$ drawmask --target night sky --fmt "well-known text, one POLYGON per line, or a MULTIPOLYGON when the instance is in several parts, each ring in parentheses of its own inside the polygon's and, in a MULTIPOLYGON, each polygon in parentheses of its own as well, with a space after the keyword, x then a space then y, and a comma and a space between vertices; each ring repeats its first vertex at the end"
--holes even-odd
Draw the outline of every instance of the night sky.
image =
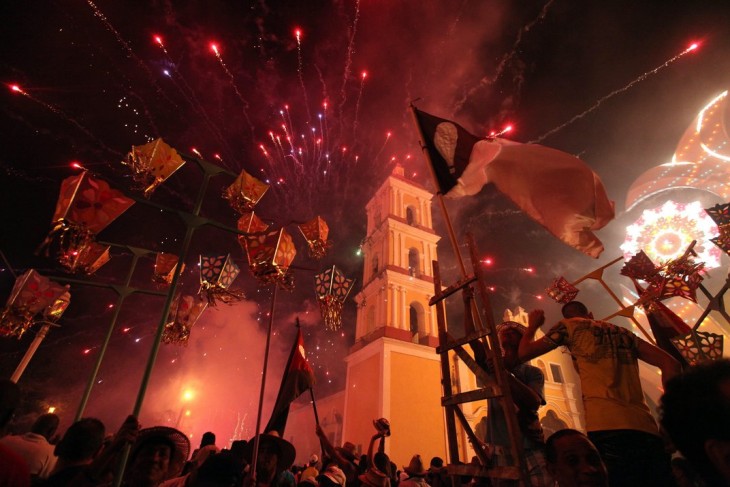
MULTIPOLYGON (((287 225, 299 248, 295 291, 279 293, 264 415, 266 420, 293 337, 295 317, 300 317, 321 396, 342 388, 345 377, 343 358, 354 341, 355 300, 348 299, 341 332, 325 331, 314 299, 313 274, 334 264, 360 283, 363 262, 356 252, 365 235, 365 204, 397 161, 416 182, 432 188, 407 107, 412 100, 423 110, 456 121, 479 136, 513 125, 508 137, 520 142, 536 141, 581 157, 600 175, 617 209, 617 220, 598 233, 607 250, 597 262, 562 244, 489 187, 473 198, 447 203, 460 237, 467 231, 475 232, 482 253, 496 261, 490 270, 497 318, 506 307, 545 307, 550 319, 558 307, 541 299, 545 288, 557 274, 573 279, 619 255, 625 227, 644 209, 662 203, 668 196, 652 198, 630 213, 624 212, 627 187, 645 170, 670 160, 680 137, 700 109, 727 87, 730 76, 730 8, 718 1, 509 2, 505 1, 218 1, 88 2, 80 1, 6 2, 2 5, 0 80, 5 84, 0 109, 2 196, 0 247, 17 273, 32 266, 50 277, 63 275, 52 260, 33 253, 48 231, 61 180, 78 172, 69 165, 75 160, 122 191, 131 191, 131 177, 121 162, 131 147, 160 136, 181 152, 199 151, 204 159, 237 174, 242 169, 272 184, 256 212, 273 226, 287 225), (320 214, 329 224, 332 249, 321 262, 308 259, 295 223, 304 221, 320 214), (291 157, 287 134, 303 154, 291 157), (700 48, 679 56, 695 41, 700 48), (16 83, 28 96, 10 90, 16 83)), ((271 289, 259 286, 247 271, 244 254, 232 236, 207 228, 195 236, 180 287, 190 295, 198 291, 197 254, 229 252, 243 269, 234 286, 248 294, 244 303, 207 310, 186 347, 162 346, 142 415, 143 424, 175 424, 195 435, 214 427, 226 438, 252 435, 271 289), (197 394, 186 404, 179 398, 187 387, 197 394)), ((116 297, 109 291, 73 286, 72 303, 59 328, 51 331, 20 381, 28 397, 56 406, 69 424, 111 318, 116 297)), ((163 302, 157 298, 131 298, 121 313, 86 412, 115 427, 132 408, 163 302)), ((138 204, 100 234, 99 239, 175 253, 184 231, 179 221, 138 204)), ((201 178, 191 163, 156 190, 151 200, 181 208, 191 208, 201 178)), ((202 214, 234 227, 237 216, 218 195, 232 179, 227 176, 214 180, 202 214)), ((33 337, 30 332, 22 340, 0 339, 0 372, 10 375, 33 337)), ((120 256, 102 269, 94 279, 109 283, 123 277, 128 259, 120 256)), ((678 201, 700 200, 707 206, 722 202, 700 188, 671 192, 678 201)), ((445 237, 438 247, 447 278, 457 276, 453 254, 445 237)), ((8 268, 0 274, 0 296, 6 296, 14 282, 8 268)), ((145 261, 134 283, 147 286, 151 261, 145 261)), ((596 301, 591 306, 610 313, 612 303, 596 301)), ((444 235, 443 219, 434 208, 437 231, 444 235)))

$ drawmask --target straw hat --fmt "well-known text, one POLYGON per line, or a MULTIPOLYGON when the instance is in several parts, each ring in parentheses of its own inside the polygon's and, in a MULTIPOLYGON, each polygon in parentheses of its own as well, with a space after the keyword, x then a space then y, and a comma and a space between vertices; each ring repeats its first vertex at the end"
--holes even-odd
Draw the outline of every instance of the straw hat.
POLYGON ((376 420, 373 420, 373 424, 377 431, 387 437, 391 435, 390 426, 389 421, 385 418, 380 418, 376 420))
POLYGON ((340 454, 350 461, 355 461, 357 452, 357 447, 351 442, 347 441, 340 447, 335 448, 340 454))
POLYGON ((514 330, 522 336, 523 336, 527 329, 524 325, 514 321, 506 321, 496 326, 497 333, 514 330))
POLYGON ((340 468, 335 465, 329 465, 325 471, 320 474, 316 479, 321 480, 321 477, 325 477, 335 484, 340 486, 345 487, 346 481, 346 477, 344 473, 340 468))
POLYGON ((412 458, 408 466, 404 466, 403 469, 405 472, 411 476, 425 476, 428 472, 424 467, 423 462, 420 455, 416 454, 412 458))
MULTIPOLYGON (((294 462, 296 455, 295 447, 289 442, 279 437, 277 431, 272 431, 258 435, 259 439, 259 448, 264 445, 275 448, 279 454, 276 471, 277 473, 288 469, 294 462)), ((249 463, 252 461, 254 445, 256 437, 249 440, 243 450, 244 457, 249 463)))
POLYGON ((143 446, 151 442, 161 442, 169 445, 171 449, 170 464, 167 477, 169 478, 178 474, 181 470, 190 453, 190 442, 186 435, 177 429, 165 426, 156 426, 140 430, 137 439, 133 445, 130 457, 130 465, 143 446))

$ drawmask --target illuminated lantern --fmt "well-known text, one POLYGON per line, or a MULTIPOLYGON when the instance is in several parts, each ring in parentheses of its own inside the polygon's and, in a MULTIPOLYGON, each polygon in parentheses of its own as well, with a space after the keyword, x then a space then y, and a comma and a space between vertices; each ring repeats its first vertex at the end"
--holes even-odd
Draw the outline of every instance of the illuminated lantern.
POLYGON ((243 298, 243 293, 239 291, 231 290, 230 287, 240 272, 239 268, 233 261, 230 254, 217 256, 213 255, 200 255, 200 292, 205 293, 209 304, 214 306, 217 298, 228 304, 233 301, 237 301, 243 298))
MULTIPOLYGON (((156 256, 152 279, 156 284, 167 285, 171 284, 173 278, 178 264, 179 259, 177 255, 169 253, 158 252, 156 256)), ((181 265, 181 273, 185 267, 183 262, 181 265)))
POLYGON ((108 248, 94 243, 95 236, 135 203, 124 195, 120 191, 113 189, 105 181, 94 178, 84 171, 78 175, 67 178, 62 183, 58 201, 52 220, 53 228, 41 246, 48 253, 52 243, 56 242, 58 246, 58 262, 70 272, 92 273, 109 260, 108 248))
POLYGON ((626 237, 624 243, 620 247, 624 253, 625 260, 643 250, 651 261, 661 264, 680 256, 693 240, 697 242, 693 250, 697 253, 698 259, 704 263, 708 269, 715 268, 720 265, 721 251, 711 243, 710 238, 717 234, 717 226, 704 210, 699 202, 685 204, 668 201, 660 207, 643 211, 642 215, 631 225, 626 228, 626 237))
POLYGON ((327 224, 321 217, 318 216, 310 221, 298 226, 308 245, 308 252, 311 258, 319 261, 326 254, 329 244, 327 240, 329 230, 327 224))
MULTIPOLYGON (((248 212, 244 212, 237 222, 237 227, 239 231, 246 233, 260 233, 264 232, 268 229, 269 225, 264 222, 252 211, 248 212)), ((246 245, 246 239, 244 235, 238 235, 238 241, 245 251, 246 245)))
POLYGON ((66 291, 58 298, 48 307, 43 311, 43 316, 45 320, 55 323, 60 319, 70 304, 71 295, 69 291, 66 291))
POLYGON ((658 299, 664 299, 676 296, 684 298, 696 302, 696 291, 703 279, 700 273, 704 270, 704 262, 695 263, 690 256, 686 255, 667 263, 664 270, 661 285, 661 292, 658 299))
POLYGON ((228 200, 231 207, 240 214, 250 212, 270 187, 249 174, 244 170, 236 179, 233 184, 224 191, 223 197, 228 200))
POLYGON ((31 269, 17 278, 7 302, 0 315, 0 336, 17 336, 19 340, 25 332, 32 326, 34 317, 39 313, 49 308, 52 310, 56 303, 64 294, 68 292, 69 286, 60 285, 41 275, 36 271, 31 269))
POLYGON ((722 205, 717 205, 713 207, 705 209, 708 214, 718 226, 720 235, 711 239, 710 240, 725 253, 730 254, 730 202, 722 205))
POLYGON ((129 166, 132 171, 132 177, 138 188, 143 191, 145 197, 149 197, 155 189, 186 163, 175 149, 166 144, 161 137, 151 142, 140 146, 132 146, 132 150, 122 164, 129 166))
POLYGON ((562 276, 555 279, 552 283, 550 287, 546 289, 547 294, 554 300, 559 303, 567 303, 575 299, 575 298, 580 291, 562 276))
POLYGON ((62 258, 60 262, 63 266, 71 272, 79 272, 87 275, 91 275, 110 260, 110 246, 105 246, 92 241, 90 244, 83 247, 78 251, 65 254, 62 258))
POLYGON ((648 281, 655 277, 660 268, 655 265, 642 249, 637 254, 632 256, 624 265, 620 271, 620 274, 634 279, 648 281))
POLYGON ((334 265, 333 267, 315 276, 315 289, 320 309, 326 328, 330 330, 338 330, 341 326, 341 312, 345 301, 353 287, 354 279, 349 279, 334 265))
POLYGON ((671 338, 672 343, 689 364, 693 366, 701 362, 722 359, 723 351, 723 336, 718 334, 707 332, 694 331, 690 334, 682 337, 671 338))
POLYGON ((245 248, 247 252, 250 272, 262 283, 277 283, 286 288, 291 288, 293 285, 289 268, 296 255, 296 250, 291 235, 283 229, 270 231, 263 234, 245 236, 245 248))
POLYGON ((171 307, 162 337, 162 342, 166 344, 187 345, 191 330, 206 308, 208 303, 191 295, 183 295, 176 298, 171 307))

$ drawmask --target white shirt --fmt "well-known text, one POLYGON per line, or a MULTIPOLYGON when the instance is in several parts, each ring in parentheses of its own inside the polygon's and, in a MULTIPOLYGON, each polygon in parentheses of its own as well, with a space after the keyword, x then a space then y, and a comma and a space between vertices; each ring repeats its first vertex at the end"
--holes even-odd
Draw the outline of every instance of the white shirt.
POLYGON ((33 433, 27 433, 23 435, 6 436, 0 440, 2 444, 11 449, 24 459, 28 464, 31 476, 37 476, 43 479, 47 478, 55 466, 57 458, 54 454, 54 445, 49 444, 45 437, 41 435, 33 433))

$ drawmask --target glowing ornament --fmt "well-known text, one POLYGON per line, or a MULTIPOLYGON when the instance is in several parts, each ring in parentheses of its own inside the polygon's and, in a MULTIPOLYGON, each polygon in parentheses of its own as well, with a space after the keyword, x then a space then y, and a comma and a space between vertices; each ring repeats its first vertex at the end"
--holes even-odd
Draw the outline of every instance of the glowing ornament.
POLYGON ((298 226, 308 245, 308 253, 312 259, 319 260, 325 255, 330 245, 327 240, 329 231, 328 226, 324 220, 318 216, 310 221, 298 226))
POLYGON ((683 256, 667 263, 662 273, 661 292, 658 299, 664 299, 676 296, 684 298, 696 302, 696 290, 703 279, 701 273, 704 269, 704 262, 695 263, 692 257, 688 255, 683 256))
POLYGON ((707 332, 694 331, 690 334, 682 337, 671 338, 672 343, 689 364, 693 366, 701 362, 722 359, 723 351, 723 343, 724 337, 718 334, 707 332))
POLYGON ((655 277, 660 268, 655 265, 642 249, 637 254, 632 256, 624 265, 620 271, 620 274, 634 279, 648 281, 655 277))
POLYGON ((680 256, 693 240, 697 241, 694 250, 707 269, 717 268, 720 264, 720 250, 714 246, 709 245, 711 237, 717 234, 717 226, 702 208, 699 202, 685 204, 668 201, 660 207, 644 211, 639 219, 627 227, 625 240, 621 247, 626 260, 643 250, 652 262, 663 263, 680 256))
POLYGON ((276 283, 290 289, 294 286, 289 268, 296 255, 296 250, 292 238, 285 229, 280 229, 261 234, 245 236, 245 249, 247 253, 250 271, 261 283, 276 283))
POLYGON ((186 163, 177 151, 165 143, 160 137, 147 144, 141 145, 133 145, 132 150, 122 162, 132 170, 132 178, 140 190, 144 192, 145 198, 149 198, 153 191, 176 171, 186 163))
POLYGON ((228 200, 231 207, 240 214, 250 212, 267 191, 269 186, 252 176, 244 170, 236 179, 233 184, 224 191, 223 197, 228 200))
POLYGON ((717 224, 720 235, 709 240, 712 242, 725 253, 730 254, 730 202, 722 205, 719 204, 713 207, 705 209, 707 213, 713 220, 717 224))
POLYGON ((333 331, 338 330, 341 326, 341 312, 345 301, 353 287, 354 279, 348 279, 335 265, 331 268, 315 276, 315 289, 320 309, 326 328, 333 331))
MULTIPOLYGON (((158 252, 156 256, 152 279, 152 281, 158 284, 165 285, 171 284, 173 278, 178 264, 179 259, 177 255, 169 253, 158 252)), ((184 262, 181 265, 181 273, 185 267, 184 262)))
POLYGON ((183 295, 176 298, 171 307, 162 337, 162 342, 166 344, 187 345, 191 330, 209 303, 198 299, 191 295, 183 295))
POLYGON ((71 295, 69 291, 65 291, 62 295, 57 298, 54 302, 43 311, 43 318, 48 321, 55 323, 61 318, 70 304, 71 295))
POLYGON ((567 303, 575 299, 575 298, 580 291, 563 277, 561 276, 553 280, 550 287, 546 289, 547 294, 554 300, 559 303, 567 303))
POLYGON ((233 261, 230 254, 217 256, 213 255, 200 255, 200 293, 205 293, 209 304, 214 306, 217 298, 229 305, 232 302, 241 300, 244 296, 242 292, 230 289, 230 287, 240 272, 239 268, 233 261))
MULTIPOLYGON (((238 230, 247 234, 262 233, 266 231, 270 226, 264 222, 252 211, 248 212, 244 212, 237 222, 237 226, 238 230)), ((242 235, 238 235, 239 244, 245 249, 246 247, 246 236, 242 235)))
POLYGON ((730 197, 730 186, 727 182, 730 178, 730 153, 726 150, 730 139, 725 122, 729 114, 728 91, 721 93, 701 109, 680 140, 671 161, 650 169, 637 178, 627 192, 626 207, 629 211, 642 201, 661 192, 673 189, 688 188, 704 190, 726 200, 730 197))
POLYGON ((60 264, 71 272, 93 273, 109 260, 109 248, 95 243, 95 236, 135 203, 119 191, 111 188, 105 181, 93 178, 85 171, 78 175, 67 178, 62 183, 58 201, 52 220, 53 228, 41 246, 48 256, 51 245, 55 242, 58 247, 57 257, 60 264))
POLYGON ((64 295, 68 293, 69 286, 60 285, 41 275, 35 269, 30 269, 17 278, 5 306, 0 313, 0 336, 16 336, 19 340, 27 330, 32 326, 34 317, 41 312, 47 309, 46 317, 53 311, 60 317, 65 307, 61 311, 60 306, 55 303, 64 295), (52 309, 57 305, 57 310, 52 309))

